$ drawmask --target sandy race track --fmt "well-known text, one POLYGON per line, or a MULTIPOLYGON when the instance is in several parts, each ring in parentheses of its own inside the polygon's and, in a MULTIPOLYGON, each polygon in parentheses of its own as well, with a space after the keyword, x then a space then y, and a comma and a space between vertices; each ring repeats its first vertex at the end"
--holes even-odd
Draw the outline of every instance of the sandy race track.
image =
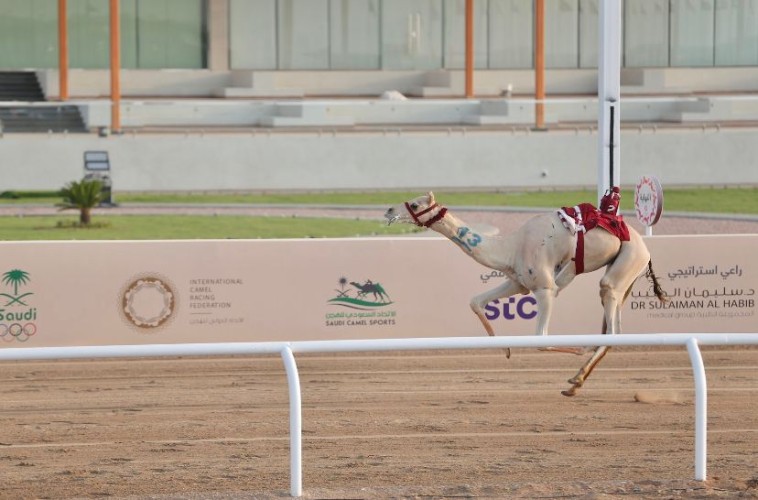
MULTIPOLYGON (((304 416, 304 486, 306 498, 612 498, 634 496, 649 498, 758 498, 758 348, 703 348, 709 386, 708 482, 694 482, 694 392, 690 365, 685 349, 619 348, 612 350, 576 398, 559 395, 582 360, 574 355, 516 350, 509 361, 501 351, 442 351, 405 353, 299 356, 304 416)), ((0 468, 3 472, 0 498, 132 497, 137 498, 286 498, 289 488, 287 383, 279 357, 230 358, 5 362, 0 368, 0 468)))

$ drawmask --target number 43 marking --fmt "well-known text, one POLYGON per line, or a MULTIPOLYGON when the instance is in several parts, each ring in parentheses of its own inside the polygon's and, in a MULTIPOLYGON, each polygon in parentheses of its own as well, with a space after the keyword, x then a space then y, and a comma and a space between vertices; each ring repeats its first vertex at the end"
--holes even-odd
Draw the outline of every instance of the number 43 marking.
POLYGON ((467 227, 461 227, 458 231, 457 236, 453 238, 453 241, 460 245, 462 248, 468 252, 472 252, 473 248, 477 246, 482 240, 481 236, 473 232, 467 227))

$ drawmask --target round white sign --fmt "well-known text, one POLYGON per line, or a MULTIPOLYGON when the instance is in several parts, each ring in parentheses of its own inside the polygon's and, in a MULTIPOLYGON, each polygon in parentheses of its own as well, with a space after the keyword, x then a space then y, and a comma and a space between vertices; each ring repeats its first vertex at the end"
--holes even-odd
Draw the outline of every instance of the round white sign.
POLYGON ((635 189, 635 206, 637 218, 641 224, 649 227, 657 223, 661 215, 663 207, 663 191, 660 183, 658 179, 652 176, 642 176, 635 189))

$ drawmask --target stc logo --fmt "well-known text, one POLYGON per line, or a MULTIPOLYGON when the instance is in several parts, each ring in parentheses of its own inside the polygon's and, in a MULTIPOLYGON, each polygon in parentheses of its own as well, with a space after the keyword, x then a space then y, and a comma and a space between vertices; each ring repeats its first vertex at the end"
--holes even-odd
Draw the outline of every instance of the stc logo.
POLYGON ((519 318, 527 320, 537 317, 537 303, 535 297, 531 296, 525 296, 519 299, 513 296, 510 297, 503 302, 497 299, 491 302, 485 306, 485 315, 488 320, 495 320, 501 317, 506 320, 511 320, 519 318))

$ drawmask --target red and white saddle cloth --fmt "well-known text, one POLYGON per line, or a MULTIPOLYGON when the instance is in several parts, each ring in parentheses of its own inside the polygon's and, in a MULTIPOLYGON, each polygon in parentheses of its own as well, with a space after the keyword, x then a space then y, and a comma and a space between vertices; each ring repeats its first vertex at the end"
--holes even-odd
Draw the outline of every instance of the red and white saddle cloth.
POLYGON ((583 203, 573 207, 563 207, 557 212, 564 225, 573 235, 577 234, 577 246, 574 259, 576 268, 576 274, 584 273, 584 233, 593 229, 598 226, 619 238, 622 242, 630 239, 629 230, 621 215, 601 211, 589 203, 583 203))

